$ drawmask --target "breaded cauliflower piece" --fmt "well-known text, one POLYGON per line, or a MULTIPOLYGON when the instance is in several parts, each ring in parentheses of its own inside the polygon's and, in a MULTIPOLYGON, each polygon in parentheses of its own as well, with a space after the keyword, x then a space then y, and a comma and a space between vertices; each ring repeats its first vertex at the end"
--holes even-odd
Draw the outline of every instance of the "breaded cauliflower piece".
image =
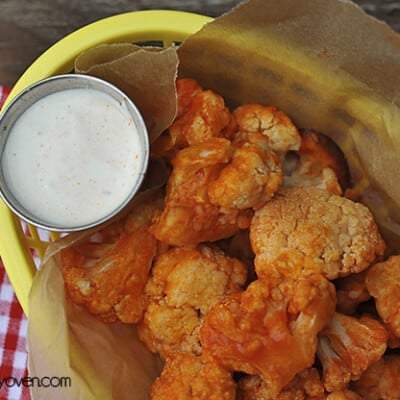
POLYGON ((151 389, 151 400, 235 400, 236 394, 236 385, 230 373, 211 360, 204 357, 188 353, 176 353, 170 355, 167 359, 163 370, 160 376, 154 382, 151 389))
POLYGON ((232 148, 230 140, 219 138, 213 138, 205 143, 190 146, 180 151, 173 160, 173 171, 168 181, 166 198, 164 210, 151 227, 151 231, 157 239, 170 245, 180 246, 195 245, 202 242, 213 241, 229 237, 241 230, 249 227, 253 211, 236 209, 223 210, 220 206, 211 203, 208 192, 210 184, 218 177, 222 170, 229 163, 232 153, 232 148))
POLYGON ((255 263, 256 271, 259 276, 268 275, 275 269, 288 276, 311 273, 321 273, 329 279, 334 279, 362 271, 384 253, 385 244, 379 232, 372 213, 363 205, 337 195, 328 193, 322 189, 293 187, 291 188, 282 188, 275 197, 254 214, 250 229, 250 236, 252 247, 256 255, 255 263))
POLYGON ((354 314, 361 303, 368 301, 371 297, 367 289, 366 284, 366 275, 368 269, 356 274, 352 274, 345 277, 337 279, 335 282, 337 299, 337 303, 336 310, 341 313, 349 315, 354 314))
POLYGON ((251 283, 244 292, 227 296, 208 313, 200 330, 200 339, 204 354, 208 354, 229 371, 240 371, 253 375, 259 375, 265 382, 274 397, 301 371, 312 366, 317 346, 317 334, 330 320, 334 312, 336 298, 334 286, 320 274, 294 280, 274 278, 267 280, 257 280, 251 283))
POLYGON ((247 142, 236 147, 230 164, 224 168, 219 176, 210 186, 209 191, 210 201, 224 208, 236 208, 241 209, 252 208, 256 209, 259 208, 272 198, 282 183, 282 169, 278 158, 274 153, 254 143, 247 142))
POLYGON ((297 162, 291 166, 290 157, 284 162, 285 167, 284 187, 288 187, 292 186, 317 187, 339 195, 343 194, 345 190, 349 188, 351 184, 350 174, 348 166, 343 153, 333 140, 322 133, 311 130, 301 130, 301 145, 296 158, 297 162), (286 167, 289 164, 290 168, 286 167))
POLYGON ((363 373, 359 380, 352 382, 351 389, 360 394, 364 400, 380 400, 384 399, 393 400, 400 398, 400 355, 384 355, 383 357, 369 367, 368 370, 363 373))
POLYGON ((232 208, 242 209, 251 208, 255 209, 259 208, 272 198, 282 183, 283 177, 283 173, 280 161, 277 155, 268 148, 268 140, 265 136, 256 133, 249 135, 248 141, 233 142, 233 154, 230 163, 221 172, 215 181, 211 182, 208 191, 208 193, 211 203, 218 205, 228 210, 232 208))
POLYGON ((197 248, 174 248, 163 254, 156 261, 152 270, 152 275, 146 287, 146 294, 149 299, 149 304, 145 312, 143 320, 139 326, 139 337, 151 351, 158 353, 165 359, 169 353, 181 351, 193 353, 197 355, 201 354, 198 331, 204 317, 210 310, 223 296, 240 291, 247 279, 247 269, 243 263, 236 259, 225 256, 221 250, 202 245, 197 248))
POLYGON ((384 262, 377 263, 371 267, 368 271, 366 279, 366 285, 369 293, 374 297, 377 310, 379 315, 385 323, 392 334, 398 338, 400 338, 400 255, 390 257, 384 262))
MULTIPOLYGON (((247 229, 250 225, 253 209, 248 207, 258 206, 260 202, 267 201, 279 184, 280 174, 274 167, 280 168, 273 162, 272 171, 268 170, 269 166, 263 164, 265 160, 260 160, 260 169, 265 167, 265 171, 259 174, 260 180, 255 182, 244 181, 244 185, 237 190, 237 172, 245 172, 237 170, 235 165, 230 168, 235 148, 229 140, 220 138, 213 138, 204 143, 190 146, 180 151, 172 161, 173 170, 168 182, 165 207, 162 213, 154 222, 151 231, 158 240, 173 246, 193 246, 199 243, 218 240, 232 236, 241 229, 247 229), (224 202, 225 195, 220 193, 220 188, 228 188, 229 194, 226 198, 228 202, 224 202)), ((243 167, 253 178, 252 165, 249 160, 243 167)))
POLYGON ((177 115, 174 121, 164 134, 159 137, 154 143, 152 147, 152 153, 171 159, 178 151, 191 145, 205 142, 211 138, 220 137, 225 137, 225 129, 231 130, 232 117, 230 111, 225 105, 224 99, 218 94, 210 90, 204 90, 195 80, 186 78, 176 80, 178 107, 177 115))
POLYGON ((367 316, 363 316, 359 319, 336 312, 332 319, 319 335, 317 354, 323 368, 323 382, 325 389, 329 392, 345 389, 351 381, 357 380, 368 367, 379 359, 386 352, 387 344, 388 334, 383 325, 371 317, 367 316))
POLYGON ((282 156, 290 150, 297 150, 300 148, 301 138, 298 130, 287 115, 277 109, 276 107, 257 104, 248 104, 237 107, 232 113, 236 121, 238 133, 234 135, 238 138, 245 138, 252 133, 260 133, 268 138, 269 148, 280 156, 282 156))
POLYGON ((258 376, 252 375, 242 378, 239 382, 239 391, 241 392, 242 400, 323 400, 326 398, 324 388, 321 382, 318 371, 314 368, 309 368, 300 372, 287 384, 276 397, 271 392, 269 385, 258 376))
POLYGON ((193 144, 203 143, 213 137, 224 137, 224 128, 227 127, 230 121, 230 112, 221 96, 210 90, 203 90, 195 95, 191 102, 188 110, 175 120, 173 124, 168 129, 174 146, 178 148, 183 148, 193 144))
POLYGON ((67 293, 75 303, 82 305, 90 312, 105 322, 110 323, 120 321, 127 323, 137 323, 142 317, 145 306, 145 298, 144 289, 148 278, 151 265, 157 249, 157 241, 148 230, 149 225, 153 216, 162 206, 162 198, 158 197, 147 202, 139 205, 121 222, 116 222, 83 242, 68 247, 60 251, 60 260, 67 293))
POLYGON ((191 78, 181 78, 176 80, 177 102, 177 108, 178 106, 177 114, 177 118, 181 117, 183 114, 187 113, 190 109, 194 99, 197 95, 203 91, 203 89, 199 83, 195 80, 191 78))

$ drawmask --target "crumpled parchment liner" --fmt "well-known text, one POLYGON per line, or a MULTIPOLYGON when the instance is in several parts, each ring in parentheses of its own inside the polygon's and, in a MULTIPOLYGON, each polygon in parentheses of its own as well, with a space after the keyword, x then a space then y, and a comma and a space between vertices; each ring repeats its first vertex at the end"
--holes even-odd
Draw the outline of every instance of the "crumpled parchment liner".
POLYGON ((157 48, 142 47, 127 43, 107 44, 97 46, 82 53, 75 60, 75 72, 92 75, 107 80, 123 90, 134 102, 140 111, 146 123, 151 142, 172 123, 176 111, 175 88, 170 85, 171 74, 176 73, 177 57, 176 50, 172 47, 163 49, 157 48))
POLYGON ((48 377, 70 377, 71 386, 53 388, 33 386, 31 390, 33 399, 56 399, 63 400, 80 399, 84 400, 97 399, 146 399, 152 382, 158 374, 160 366, 159 362, 137 339, 135 327, 131 325, 116 324, 110 325, 103 324, 80 307, 76 306, 66 298, 62 274, 55 258, 50 258, 45 267, 38 274, 38 278, 34 280, 30 296, 31 319, 29 321, 28 345, 30 350, 29 361, 29 376, 48 377), (46 299, 42 299, 45 292, 46 299))
POLYGON ((231 100, 232 104, 243 103, 260 103, 278 106, 290 116, 298 127, 316 129, 328 134, 340 145, 349 163, 355 188, 362 194, 362 200, 374 213, 385 239, 396 249, 400 249, 400 188, 396 166, 400 164, 400 36, 383 23, 366 14, 352 2, 344 0, 304 0, 300 1, 284 0, 277 2, 261 0, 251 0, 224 16, 207 25, 199 33, 188 38, 178 50, 180 61, 180 75, 195 77, 206 87, 212 88, 231 100))
MULTIPOLYGON (((80 399, 84 400, 99 399, 147 399, 152 382, 159 375, 162 364, 159 358, 150 352, 138 339, 135 325, 118 323, 114 324, 105 324, 94 317, 82 307, 74 304, 66 294, 58 256, 60 250, 80 241, 118 219, 118 216, 99 227, 68 235, 49 246, 44 256, 42 265, 35 277, 30 291, 29 300, 28 344, 29 354, 28 361, 29 377, 56 377, 56 379, 66 377, 70 378, 71 386, 55 387, 32 386, 31 391, 33 399, 80 399)), ((136 204, 146 201, 166 183, 159 180, 157 184, 136 196, 119 218, 123 218, 136 204)))
MULTIPOLYGON (((400 248, 400 188, 397 184, 397 167, 400 163, 400 116, 399 112, 400 66, 400 37, 384 24, 368 16, 352 3, 342 0, 281 0, 277 2, 265 0, 250 0, 227 14, 206 25, 200 32, 187 39, 179 49, 180 75, 197 78, 204 87, 213 89, 226 97, 231 104, 256 102, 275 105, 287 113, 299 127, 317 129, 332 136, 342 148, 350 164, 354 184, 362 193, 363 200, 373 211, 387 240, 395 247, 400 248)), ((151 381, 159 371, 158 359, 151 356, 136 339, 134 326, 103 325, 78 307, 71 304, 65 294, 56 254, 59 248, 59 244, 50 246, 43 264, 33 283, 29 304, 30 308, 28 334, 30 375, 43 376, 72 376, 72 388, 34 389, 33 399, 123 399, 148 400, 151 381)), ((78 58, 81 70, 106 78, 102 73, 119 60, 138 56, 139 51, 118 45, 109 53, 103 48, 98 48, 78 58), (89 64, 84 60, 91 53, 89 64)), ((112 74, 114 84, 129 72, 133 77, 137 71, 125 65, 112 74)), ((166 125, 150 123, 150 127, 160 126, 155 133, 167 125, 167 118, 166 125)), ((146 83, 137 93, 146 93, 146 83)), ((159 97, 152 97, 152 103, 157 103, 159 97)), ((63 239, 60 245, 65 245, 69 239, 63 239)), ((160 94, 150 91, 153 96, 160 94)))

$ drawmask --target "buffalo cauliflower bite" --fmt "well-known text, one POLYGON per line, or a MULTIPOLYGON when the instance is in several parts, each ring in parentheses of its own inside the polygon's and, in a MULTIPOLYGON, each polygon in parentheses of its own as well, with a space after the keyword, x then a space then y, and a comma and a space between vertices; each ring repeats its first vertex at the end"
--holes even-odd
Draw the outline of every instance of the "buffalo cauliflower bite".
POLYGON ((368 271, 366 279, 366 283, 368 291, 375 299, 376 308, 379 315, 385 323, 390 331, 395 337, 400 338, 400 255, 389 257, 386 261, 378 263, 371 267, 368 271))
POLYGON ((146 286, 146 294, 150 300, 139 328, 139 336, 151 351, 158 353, 164 358, 170 353, 180 351, 191 352, 198 355, 202 353, 199 342, 198 331, 204 317, 209 311, 223 296, 240 291, 247 279, 247 268, 238 260, 225 256, 221 250, 202 245, 197 248, 174 248, 163 254, 156 261, 152 270, 152 275, 146 286))
POLYGON ((293 187, 291 188, 282 188, 271 201, 267 202, 253 217, 250 229, 250 236, 252 247, 256 255, 255 266, 258 276, 269 275, 272 271, 277 270, 287 276, 319 272, 329 279, 334 279, 364 270, 384 252, 385 244, 379 232, 372 213, 363 205, 337 195, 329 193, 321 189, 293 187))
POLYGON ((225 137, 225 129, 230 130, 232 117, 229 110, 225 105, 224 99, 216 93, 210 90, 203 90, 201 86, 193 79, 183 78, 185 79, 178 79, 176 83, 178 104, 178 112, 174 121, 164 134, 157 139, 152 147, 153 153, 161 156, 165 156, 170 159, 177 151, 190 145, 205 142, 211 138, 218 137, 225 137))
POLYGON ((260 376, 268 386, 272 396, 276 396, 284 386, 290 382, 296 374, 313 364, 317 343, 317 334, 329 321, 333 314, 335 306, 335 293, 333 284, 319 274, 295 280, 274 278, 254 281, 243 292, 224 297, 205 317, 204 322, 200 329, 200 339, 204 354, 210 355, 224 367, 231 371, 238 371, 260 376))
POLYGON ((281 165, 278 156, 268 148, 268 140, 260 134, 251 134, 247 141, 233 142, 233 153, 231 161, 221 172, 215 181, 211 182, 209 188, 208 193, 211 203, 218 205, 226 209, 236 208, 240 209, 253 208, 257 209, 263 205, 272 198, 282 183, 283 173, 281 165))
POLYGON ((357 380, 365 370, 382 356, 386 350, 388 334, 384 327, 376 320, 368 316, 363 316, 359 319, 339 313, 335 313, 335 315, 319 335, 319 339, 317 355, 323 367, 323 382, 325 387, 328 392, 345 389, 348 385, 350 381, 357 380))
POLYGON ((280 156, 284 156, 289 150, 298 150, 301 142, 301 138, 298 130, 287 115, 277 109, 276 107, 257 104, 247 104, 238 107, 232 112, 237 125, 237 129, 236 138, 247 138, 248 135, 254 133, 260 133, 268 139, 269 148, 280 156))
POLYGON ((191 78, 181 78, 176 80, 177 102, 177 118, 181 117, 184 114, 188 112, 192 104, 194 99, 197 95, 203 91, 203 89, 199 83, 195 80, 191 78))
POLYGON ((146 284, 153 259, 157 250, 157 242, 148 229, 152 216, 162 207, 162 198, 158 197, 147 202, 139 205, 121 222, 117 222, 107 227, 84 241, 61 250, 60 255, 60 262, 67 292, 74 302, 83 306, 90 312, 105 322, 109 323, 119 321, 130 323, 136 323, 141 319, 145 306, 145 299, 144 288, 146 284))
POLYGON ((224 102, 223 98, 219 95, 210 90, 204 90, 195 95, 189 107, 188 111, 176 119, 172 125, 168 129, 170 135, 175 148, 183 148, 193 144, 201 143, 206 141, 213 137, 224 137, 223 131, 228 125, 230 121, 230 113, 224 102))
POLYGON ((360 394, 364 400, 380 400, 385 399, 394 400, 400 398, 400 355, 385 355, 380 359, 369 367, 362 375, 359 380, 356 381, 351 384, 351 389, 360 394))
POLYGON ((173 160, 173 170, 168 182, 167 191, 164 210, 152 225, 151 230, 157 239, 167 244, 176 246, 195 245, 202 242, 213 241, 231 236, 241 229, 245 229, 250 225, 251 211, 235 209, 223 210, 217 205, 211 203, 208 194, 209 185, 217 178, 224 167, 230 160, 232 150, 230 141, 222 138, 214 138, 204 143, 190 146, 180 151, 173 160))
POLYGON ((271 199, 282 183, 282 169, 278 157, 268 149, 267 140, 261 134, 251 134, 247 141, 234 142, 221 138, 213 138, 203 143, 192 145, 180 151, 172 161, 173 171, 168 181, 167 192, 164 211, 155 222, 151 230, 158 240, 168 244, 178 246, 193 245, 208 241, 214 241, 232 236, 241 229, 245 229, 249 227, 253 213, 253 209, 257 209, 271 199))
POLYGON ((281 391, 276 397, 271 392, 269 385, 258 376, 252 375, 242 378, 239 382, 239 390, 242 400, 322 400, 326 398, 323 385, 322 385, 318 371, 314 368, 307 368, 296 375, 281 391))
POLYGON ((163 370, 160 376, 154 382, 151 389, 151 400, 171 400, 172 398, 176 400, 235 400, 236 394, 236 385, 230 373, 211 360, 204 357, 188 353, 176 353, 170 355, 167 359, 163 370))

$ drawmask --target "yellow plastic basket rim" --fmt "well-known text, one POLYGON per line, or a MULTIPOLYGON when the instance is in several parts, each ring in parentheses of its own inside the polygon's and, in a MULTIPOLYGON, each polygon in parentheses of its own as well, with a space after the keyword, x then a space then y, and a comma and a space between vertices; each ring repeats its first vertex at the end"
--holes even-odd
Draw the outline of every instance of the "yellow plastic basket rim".
MULTIPOLYGON (((5 106, 19 93, 27 87, 40 80, 59 73, 64 73, 72 71, 74 58, 81 52, 100 43, 132 42, 161 40, 167 46, 183 40, 200 29, 205 23, 212 21, 211 17, 182 11, 166 10, 143 10, 119 14, 102 19, 85 26, 73 32, 56 43, 35 60, 15 84, 4 105, 5 106)), ((43 248, 43 244, 38 237, 26 238, 19 220, 0 199, 0 255, 6 271, 18 299, 26 315, 28 315, 28 300, 29 292, 36 270, 30 248, 43 248)))

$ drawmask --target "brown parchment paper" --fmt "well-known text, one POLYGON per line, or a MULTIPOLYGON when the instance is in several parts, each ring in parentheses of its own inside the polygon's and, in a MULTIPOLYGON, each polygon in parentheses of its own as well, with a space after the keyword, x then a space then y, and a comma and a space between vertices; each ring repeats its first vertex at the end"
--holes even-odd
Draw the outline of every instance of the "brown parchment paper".
MULTIPOLYGON (((400 115, 399 111, 400 67, 400 37, 382 23, 368 16, 351 2, 342 0, 250 0, 206 26, 199 32, 186 40, 179 49, 179 74, 198 79, 204 87, 211 88, 225 96, 231 104, 256 102, 276 105, 288 114, 299 127, 317 129, 332 136, 341 146, 350 164, 353 181, 362 194, 362 200, 372 209, 383 232, 394 248, 399 248, 400 226, 400 189, 397 183, 397 167, 400 161, 400 115)), ((159 371, 159 363, 138 343, 133 326, 105 325, 96 321, 80 308, 70 304, 65 295, 57 258, 58 247, 68 244, 64 241, 50 247, 45 260, 33 283, 30 299, 28 335, 30 376, 72 376, 72 389, 34 389, 33 399, 126 399, 148 400, 150 384, 159 371)), ((93 50, 94 57, 83 54, 77 61, 78 70, 105 78, 105 70, 112 68, 114 84, 129 73, 130 79, 141 65, 138 48, 131 51, 127 45, 117 45, 111 52, 101 47, 93 50), (128 64, 114 69, 113 64, 126 61, 126 57, 136 59, 132 71, 128 64)), ((171 120, 165 119, 165 125, 152 123, 153 111, 148 114, 150 127, 167 126, 171 120)), ((150 89, 145 84, 131 93, 146 94, 150 89)), ((129 83, 129 88, 136 88, 134 83, 129 83)), ((152 99, 151 104, 158 101, 159 97, 152 99)))
POLYGON ((279 1, 251 0, 219 19, 205 26, 202 31, 186 40, 179 49, 180 75, 195 77, 206 87, 210 87, 236 103, 249 103, 256 102, 276 105, 286 112, 299 127, 316 129, 328 134, 340 145, 349 162, 355 188, 362 194, 362 200, 374 213, 385 238, 395 250, 400 248, 400 195, 399 174, 395 171, 400 162, 400 36, 383 23, 366 14, 352 2, 344 0, 285 0, 279 1))
POLYGON ((89 74, 106 80, 123 89, 126 94, 132 99, 141 112, 146 123, 151 142, 171 124, 176 113, 175 88, 170 85, 171 73, 176 71, 177 57, 175 49, 171 47, 165 49, 142 47, 127 43, 117 43, 100 45, 81 53, 75 60, 75 72, 89 74))

